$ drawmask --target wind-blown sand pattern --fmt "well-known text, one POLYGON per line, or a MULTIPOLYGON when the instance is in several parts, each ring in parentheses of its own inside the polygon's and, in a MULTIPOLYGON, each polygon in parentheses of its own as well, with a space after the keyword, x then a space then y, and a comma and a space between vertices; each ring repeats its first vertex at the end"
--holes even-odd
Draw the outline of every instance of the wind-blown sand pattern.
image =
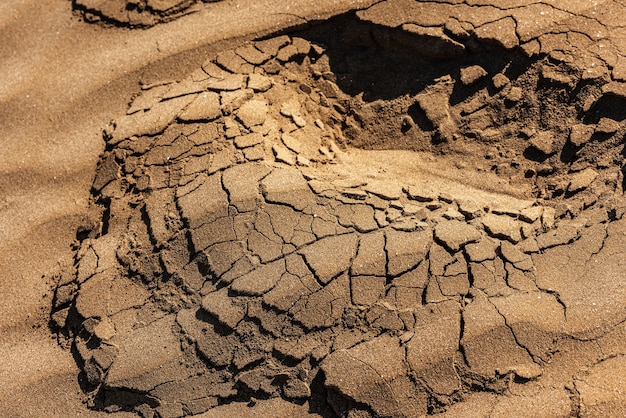
MULTIPOLYGON (((130 100, 126 111, 101 130, 105 145, 92 182, 89 212, 77 229, 73 263, 55 274, 49 326, 59 343, 74 357, 86 406, 93 410, 146 417, 225 416, 249 413, 270 416, 310 415, 327 417, 506 416, 622 416, 626 409, 626 354, 625 164, 626 44, 622 41, 619 2, 508 2, 386 0, 347 13, 305 25, 216 49, 195 71, 145 85, 130 100)), ((179 22, 210 6, 201 2, 75 2, 85 20, 135 28, 179 22)))

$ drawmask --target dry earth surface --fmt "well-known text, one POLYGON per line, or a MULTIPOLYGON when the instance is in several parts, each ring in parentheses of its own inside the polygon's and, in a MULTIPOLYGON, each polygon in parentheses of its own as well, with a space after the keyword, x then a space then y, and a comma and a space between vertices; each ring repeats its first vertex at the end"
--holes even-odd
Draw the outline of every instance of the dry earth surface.
POLYGON ((0 7, 4 83, 2 89, 3 146, 0 203, 2 321, 0 410, 4 416, 234 416, 411 417, 424 415, 494 417, 618 417, 626 415, 626 227, 624 189, 626 114, 626 34, 621 18, 625 5, 617 1, 421 1, 256 3, 148 0, 57 0, 44 11, 36 1, 14 1, 0 7))

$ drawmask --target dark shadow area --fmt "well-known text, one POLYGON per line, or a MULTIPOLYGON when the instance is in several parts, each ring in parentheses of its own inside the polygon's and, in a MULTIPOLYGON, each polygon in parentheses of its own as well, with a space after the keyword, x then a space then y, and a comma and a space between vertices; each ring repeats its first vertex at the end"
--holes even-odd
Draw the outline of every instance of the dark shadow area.
POLYGON ((527 148, 526 148, 523 154, 526 159, 536 162, 540 163, 546 161, 549 157, 549 156, 542 152, 531 146, 527 148))
POLYGON ((433 131, 436 129, 431 122, 426 116, 425 112, 423 111, 417 103, 413 103, 415 104, 410 105, 408 111, 408 115, 419 128, 424 131, 433 131))
POLYGON ((475 65, 482 67, 488 74, 476 83, 466 86, 459 82, 455 84, 450 100, 451 106, 459 103, 486 86, 493 91, 491 80, 494 74, 503 73, 510 78, 515 78, 526 70, 538 58, 530 59, 518 51, 510 52, 492 45, 480 44, 473 39, 465 41, 464 48, 460 49, 452 45, 437 45, 433 39, 426 40, 398 29, 384 27, 361 21, 352 12, 328 20, 316 26, 294 34, 324 46, 329 59, 330 66, 336 78, 336 83, 343 92, 351 96, 362 94, 362 99, 366 102, 372 102, 376 100, 391 100, 407 95, 411 96, 419 93, 429 86, 437 83, 437 79, 449 75, 455 80, 459 79, 460 69, 475 65))
POLYGON ((129 391, 131 390, 124 390, 108 388, 106 391, 101 391, 94 400, 94 407, 100 410, 105 410, 112 407, 116 410, 120 410, 128 412, 135 412, 142 409, 141 406, 146 405, 150 408, 155 408, 159 406, 158 401, 152 397, 144 393, 129 391))
POLYGON ((622 121, 626 119, 626 99, 611 95, 605 94, 596 101, 587 112, 582 115, 582 122, 586 124, 596 124, 603 118, 608 118, 617 121, 622 121))
POLYGON ((574 162, 577 158, 576 154, 578 150, 578 148, 574 146, 571 142, 567 141, 564 145, 559 156, 560 157, 560 161, 567 164, 574 162))

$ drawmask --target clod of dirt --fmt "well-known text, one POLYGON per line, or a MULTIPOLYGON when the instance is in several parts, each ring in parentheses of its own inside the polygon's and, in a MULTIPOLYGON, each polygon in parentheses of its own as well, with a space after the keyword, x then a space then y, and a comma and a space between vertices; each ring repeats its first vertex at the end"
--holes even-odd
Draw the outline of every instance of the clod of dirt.
MULTIPOLYGON (((443 412, 477 389, 499 395, 543 378, 552 359, 568 341, 601 338, 626 319, 623 247, 626 240, 622 183, 623 127, 602 121, 603 113, 626 97, 604 92, 607 79, 581 71, 560 48, 577 45, 531 31, 530 10, 481 7, 470 15, 465 4, 384 1, 365 11, 335 19, 295 36, 282 36, 249 43, 211 58, 197 71, 179 82, 147 88, 130 103, 128 112, 105 129, 106 148, 93 184, 93 210, 101 219, 101 228, 78 242, 74 268, 59 281, 51 319, 73 347, 92 406, 109 411, 128 410, 165 417, 194 415, 232 401, 280 397, 299 402, 311 399, 328 414, 397 417, 443 412), (427 45, 435 41, 444 46, 438 53, 427 45)), ((594 389, 605 367, 598 363, 589 376, 575 379, 576 399, 590 399, 590 407, 601 408, 604 392, 594 389)), ((556 377, 551 383, 560 396, 575 381, 556 377)), ((581 409, 581 403, 557 404, 565 414, 581 409)), ((605 392, 620 386, 613 380, 605 392)))
POLYGON ((71 2, 73 7, 87 22, 100 22, 117 26, 140 27, 148 27, 160 23, 170 21, 193 11, 193 6, 199 3, 213 2, 220 0, 75 0, 71 2))

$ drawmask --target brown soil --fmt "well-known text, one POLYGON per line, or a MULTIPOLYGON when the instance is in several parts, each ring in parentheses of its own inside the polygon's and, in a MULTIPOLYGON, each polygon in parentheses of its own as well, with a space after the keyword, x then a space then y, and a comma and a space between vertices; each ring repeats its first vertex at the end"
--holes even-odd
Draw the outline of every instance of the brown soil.
MULTIPOLYGON (((112 76, 61 45, 70 68, 83 70, 83 82, 55 81, 57 97, 44 91, 45 76, 28 88, 15 72, 2 105, 18 120, 6 131, 40 146, 33 156, 19 140, 8 141, 2 213, 6 242, 3 263, 7 338, 2 347, 6 414, 59 416, 108 413, 142 417, 233 416, 413 417, 418 416, 624 416, 626 367, 625 184, 625 44, 621 41, 618 3, 565 2, 553 5, 520 0, 495 7, 483 2, 388 0, 371 5, 303 6, 290 16, 294 4, 266 7, 184 1, 59 2, 49 14, 72 24, 58 34, 93 33, 93 41, 75 41, 77 50, 101 47, 112 76), (210 18, 231 19, 228 33, 217 27, 192 41, 210 18), (36 106, 55 108, 47 122, 28 107, 31 94, 36 106), (156 25, 148 30, 118 28, 156 25)), ((21 51, 33 51, 23 22, 48 19, 25 4, 2 34, 21 51)))

